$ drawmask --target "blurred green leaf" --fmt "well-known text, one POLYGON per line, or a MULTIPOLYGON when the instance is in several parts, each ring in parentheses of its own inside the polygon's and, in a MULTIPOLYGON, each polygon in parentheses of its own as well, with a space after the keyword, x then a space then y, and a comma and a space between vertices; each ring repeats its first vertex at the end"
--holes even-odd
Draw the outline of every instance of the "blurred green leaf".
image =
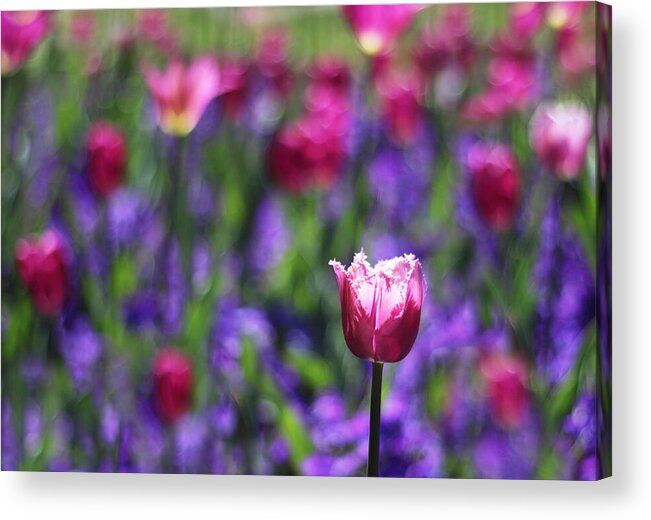
POLYGON ((322 358, 307 351, 300 351, 291 349, 287 352, 286 357, 288 364, 294 368, 308 385, 316 390, 322 389, 333 384, 332 367, 322 358))

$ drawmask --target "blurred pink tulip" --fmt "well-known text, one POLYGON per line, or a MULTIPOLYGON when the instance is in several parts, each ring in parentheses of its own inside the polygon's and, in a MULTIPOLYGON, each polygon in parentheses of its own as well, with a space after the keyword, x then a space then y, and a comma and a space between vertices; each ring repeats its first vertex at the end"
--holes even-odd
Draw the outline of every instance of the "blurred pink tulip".
POLYGON ((2 74, 6 74, 16 70, 28 59, 34 49, 47 35, 50 31, 50 13, 42 11, 4 11, 0 15, 1 21, 2 74))
POLYGON ((94 16, 88 12, 80 11, 82 12, 76 12, 72 17, 70 23, 70 33, 73 41, 78 44, 88 44, 95 34, 96 28, 96 22, 94 16))
POLYGON ((587 148, 592 132, 592 117, 589 111, 583 105, 568 102, 555 104, 545 103, 540 105, 533 116, 530 125, 530 138, 532 146, 543 165, 554 175, 563 179, 573 179, 578 176, 585 161, 587 148))
POLYGON ((470 147, 466 160, 470 178, 470 187, 473 200, 477 211, 492 230, 499 231, 504 231, 512 226, 521 197, 521 175, 515 158, 509 148, 504 145, 494 145, 478 142, 470 147))
POLYGON ((373 56, 392 50, 403 32, 409 27, 417 13, 426 7, 424 5, 406 4, 398 5, 352 5, 342 6, 343 15, 349 23, 358 41, 360 47, 365 54, 373 56))
POLYGON ((286 34, 281 31, 272 31, 265 33, 260 43, 260 47, 257 58, 257 63, 261 74, 271 85, 276 94, 282 98, 286 98, 291 92, 293 85, 293 75, 289 65, 288 46, 288 42, 286 34))
POLYGON ((417 70, 405 71, 392 69, 376 81, 383 116, 390 137, 396 144, 403 145, 411 144, 423 131, 425 123, 424 109, 422 103, 424 92, 424 83, 417 70))
POLYGON ((529 397, 527 385, 528 381, 528 375, 527 368, 523 361, 514 356, 502 353, 489 353, 480 360, 480 370, 485 382, 487 395, 495 421, 502 427, 509 429, 518 427, 525 418, 529 404, 529 397))
POLYGON ((145 9, 138 14, 137 28, 138 36, 147 41, 154 42, 154 43, 164 37, 167 32, 168 16, 166 11, 162 9, 145 9))
POLYGON ((18 272, 38 312, 45 316, 54 316, 60 313, 66 301, 69 291, 70 263, 64 242, 57 232, 48 229, 40 236, 34 235, 26 239, 22 239, 17 242, 15 254, 18 272))
POLYGON ((336 275, 339 288, 343 329, 345 340, 351 352, 358 357, 376 362, 387 363, 397 362, 406 357, 412 348, 419 330, 421 311, 426 285, 420 262, 412 253, 379 262, 373 268, 367 261, 363 250, 354 256, 352 264, 346 269, 341 263, 334 260, 330 262, 336 275))
POLYGON ((436 74, 447 68, 455 68, 467 72, 471 69, 475 62, 477 49, 471 33, 471 11, 467 6, 461 5, 445 6, 440 19, 436 24, 425 29, 422 34, 414 53, 416 62, 424 75, 436 74))
POLYGON ((571 28, 558 31, 556 37, 556 52, 558 61, 564 73, 567 80, 574 81, 582 75, 590 71, 595 67, 596 59, 596 48, 594 38, 583 34, 576 28, 571 28))
POLYGON ((238 56, 229 56, 220 60, 221 78, 221 93, 220 100, 225 116, 231 120, 235 120, 239 119, 244 111, 251 83, 251 64, 246 58, 238 56))
POLYGON ((161 72, 147 63, 143 68, 143 75, 154 100, 158 123, 162 130, 169 135, 183 136, 189 134, 196 126, 208 105, 220 92, 220 72, 217 62, 214 58, 208 56, 195 59, 189 66, 175 60, 171 62, 165 71, 161 72))
POLYGON ((547 22, 549 26, 556 30, 576 27, 580 22, 585 9, 591 3, 580 1, 568 2, 552 2, 548 4, 546 10, 547 22))
POLYGON ((86 146, 88 155, 88 173, 90 186, 97 195, 103 198, 109 197, 118 188, 123 184, 126 168, 126 147, 125 140, 120 130, 110 123, 102 121, 93 124, 88 133, 86 146))
POLYGON ((535 35, 541 27, 545 20, 547 4, 542 2, 519 2, 511 4, 510 15, 512 28, 518 37, 529 38, 535 35))
POLYGON ((540 84, 535 52, 527 41, 512 34, 498 36, 491 44, 493 55, 488 65, 487 72, 487 85, 484 90, 469 100, 463 110, 463 116, 470 121, 477 123, 485 123, 497 121, 515 112, 526 109, 536 100, 540 93, 540 84))
POLYGON ((347 63, 341 58, 334 56, 321 56, 314 61, 308 71, 308 75, 313 86, 320 87, 327 87, 346 95, 352 83, 352 78, 350 69, 347 63))

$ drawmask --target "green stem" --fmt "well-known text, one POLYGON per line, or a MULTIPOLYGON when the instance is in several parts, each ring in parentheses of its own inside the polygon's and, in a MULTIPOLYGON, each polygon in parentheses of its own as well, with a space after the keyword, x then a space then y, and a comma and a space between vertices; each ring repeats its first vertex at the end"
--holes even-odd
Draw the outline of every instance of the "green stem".
POLYGON ((383 363, 373 362, 372 380, 371 389, 370 424, 367 477, 379 477, 379 456, 380 434, 381 401, 382 377, 383 363))

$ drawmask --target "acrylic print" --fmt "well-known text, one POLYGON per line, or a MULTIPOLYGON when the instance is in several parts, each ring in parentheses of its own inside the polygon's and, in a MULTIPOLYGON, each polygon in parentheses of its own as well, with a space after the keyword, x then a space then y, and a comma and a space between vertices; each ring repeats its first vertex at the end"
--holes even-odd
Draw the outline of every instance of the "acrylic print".
POLYGON ((284 475, 596 480, 611 475, 610 7, 590 2, 209 8, 203 9, 2 12, 2 470, 284 475))

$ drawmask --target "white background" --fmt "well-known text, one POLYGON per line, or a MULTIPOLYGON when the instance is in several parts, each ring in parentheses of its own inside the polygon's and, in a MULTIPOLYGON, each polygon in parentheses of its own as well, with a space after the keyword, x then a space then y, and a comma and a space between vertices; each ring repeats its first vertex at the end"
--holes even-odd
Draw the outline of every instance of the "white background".
MULTIPOLYGON (((651 61, 651 1, 612 0, 614 27, 614 163, 613 268, 614 328, 614 477, 598 483, 423 480, 384 480, 317 478, 54 474, 0 473, 0 517, 5 518, 90 518, 97 520, 135 517, 163 519, 228 518, 288 519, 345 518, 406 520, 410 517, 440 519, 582 518, 599 519, 651 518, 651 319, 650 262, 651 210, 651 94, 649 65, 651 61)), ((188 7, 185 3, 172 0, 10 0, 1 2, 1 9, 50 8, 188 7)), ((218 2, 191 0, 190 6, 216 6, 218 2)), ((249 0, 253 4, 273 4, 273 1, 249 0)), ((225 5, 247 4, 232 0, 225 5)), ((305 4, 308 0, 282 3, 305 4)))

